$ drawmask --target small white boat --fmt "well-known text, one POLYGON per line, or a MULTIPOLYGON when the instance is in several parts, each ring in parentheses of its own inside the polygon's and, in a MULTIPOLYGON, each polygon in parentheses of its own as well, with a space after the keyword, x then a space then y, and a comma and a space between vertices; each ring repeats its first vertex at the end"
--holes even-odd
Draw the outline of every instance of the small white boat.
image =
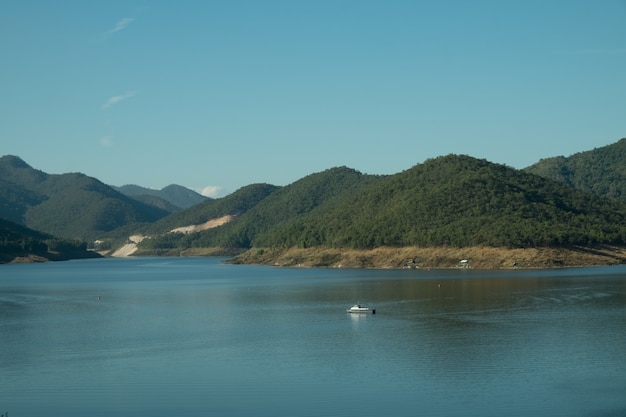
POLYGON ((369 307, 358 305, 360 304, 356 304, 351 307, 352 308, 345 310, 349 313, 353 313, 368 314, 370 313, 373 314, 377 313, 375 309, 370 309, 369 307))

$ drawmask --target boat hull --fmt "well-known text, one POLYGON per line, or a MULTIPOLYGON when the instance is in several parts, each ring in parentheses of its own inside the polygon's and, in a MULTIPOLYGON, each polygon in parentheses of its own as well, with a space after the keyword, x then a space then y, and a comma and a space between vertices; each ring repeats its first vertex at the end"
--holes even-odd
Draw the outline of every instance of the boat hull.
POLYGON ((345 310, 349 313, 354 314, 375 314, 376 309, 372 309, 367 308, 367 309, 351 309, 345 310))

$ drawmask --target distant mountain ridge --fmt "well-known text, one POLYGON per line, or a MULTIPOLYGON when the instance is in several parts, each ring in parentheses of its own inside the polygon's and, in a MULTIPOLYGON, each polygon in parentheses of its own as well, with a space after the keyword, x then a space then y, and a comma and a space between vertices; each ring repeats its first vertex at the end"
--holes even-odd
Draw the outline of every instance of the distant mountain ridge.
MULTIPOLYGON (((169 185, 159 190, 152 189, 132 184, 128 184, 118 187, 113 187, 125 195, 136 198, 146 198, 143 196, 148 196, 157 197, 168 202, 179 209, 185 209, 209 199, 209 197, 204 196, 194 191, 182 186, 174 184, 169 185)), ((177 210, 169 210, 172 211, 179 211, 177 210)))
POLYGON ((60 237, 85 240, 93 240, 120 227, 141 223, 151 223, 167 215, 168 211, 151 206, 124 195, 96 179, 80 173, 56 174, 48 174, 33 168, 17 156, 7 155, 0 158, 0 217, 25 226, 60 237))
POLYGON ((573 188, 580 189, 601 196, 626 200, 626 137, 613 144, 587 151, 574 154, 568 157, 560 156, 543 159, 525 169, 525 171, 561 182, 573 188))

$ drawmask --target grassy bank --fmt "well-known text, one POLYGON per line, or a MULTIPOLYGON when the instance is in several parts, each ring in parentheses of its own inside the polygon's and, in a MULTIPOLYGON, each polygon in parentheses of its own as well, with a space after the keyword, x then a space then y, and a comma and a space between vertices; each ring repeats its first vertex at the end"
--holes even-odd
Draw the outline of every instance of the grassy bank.
POLYGON ((468 267, 476 269, 531 268, 577 267, 581 266, 612 265, 626 263, 626 248, 610 246, 596 247, 546 248, 519 248, 515 249, 484 247, 451 248, 447 247, 435 248, 421 248, 415 247, 393 248, 384 247, 368 250, 325 248, 252 249, 233 258, 232 262, 242 264, 265 264, 277 266, 302 267, 367 268, 453 268, 468 267))

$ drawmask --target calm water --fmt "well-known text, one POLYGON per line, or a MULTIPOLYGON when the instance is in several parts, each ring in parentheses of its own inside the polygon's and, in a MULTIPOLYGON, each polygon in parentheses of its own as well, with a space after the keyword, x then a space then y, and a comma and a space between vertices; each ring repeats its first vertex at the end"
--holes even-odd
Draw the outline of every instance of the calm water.
POLYGON ((626 416, 626 266, 548 271, 378 271, 280 268, 223 265, 219 259, 109 259, 40 264, 0 266, 0 412, 12 416, 532 416, 626 416), (377 315, 353 316, 344 312, 356 301, 376 308, 377 315))

